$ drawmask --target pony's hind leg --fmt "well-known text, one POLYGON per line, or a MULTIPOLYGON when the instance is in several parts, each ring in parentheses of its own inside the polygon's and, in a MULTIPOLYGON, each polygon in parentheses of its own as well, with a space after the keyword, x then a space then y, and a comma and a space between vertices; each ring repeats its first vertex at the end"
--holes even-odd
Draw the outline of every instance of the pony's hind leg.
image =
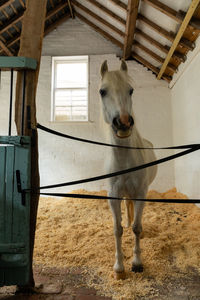
POLYGON ((140 239, 140 237, 142 230, 142 215, 144 206, 144 202, 139 201, 135 201, 134 206, 134 221, 133 226, 132 228, 135 235, 135 242, 134 253, 134 257, 132 267, 132 271, 135 272, 142 272, 143 270, 143 265, 141 259, 140 239))
POLYGON ((116 251, 115 258, 114 271, 117 273, 122 273, 124 272, 123 257, 122 249, 121 245, 121 241, 123 232, 123 228, 121 225, 121 219, 122 221, 121 214, 121 201, 117 200, 109 200, 109 202, 113 217, 114 229, 115 243, 116 251))

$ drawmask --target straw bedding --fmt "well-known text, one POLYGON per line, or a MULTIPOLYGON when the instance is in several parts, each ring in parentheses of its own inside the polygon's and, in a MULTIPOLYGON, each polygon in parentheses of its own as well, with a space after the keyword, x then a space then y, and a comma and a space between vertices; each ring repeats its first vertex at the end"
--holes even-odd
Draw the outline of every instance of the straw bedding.
MULTIPOLYGON (((144 272, 135 274, 130 271, 131 267, 134 241, 134 237, 131 228, 124 228, 123 241, 124 261, 126 273, 126 279, 117 281, 114 277, 113 271, 113 267, 115 256, 115 252, 112 217, 108 204, 106 200, 66 199, 41 198, 39 207, 34 256, 34 262, 46 266, 69 267, 69 268, 80 267, 84 270, 89 286, 93 286, 103 295, 112 296, 114 300, 121 299, 132 300, 139 296, 143 296, 148 295, 148 299, 154 298, 157 293, 155 286, 155 282, 161 285, 164 280, 188 273, 192 266, 200 274, 200 238, 199 234, 200 230, 200 212, 199 208, 192 204, 169 204, 147 203, 144 210, 143 219, 143 235, 141 241, 142 255, 144 266, 144 272)), ((188 198, 179 192, 174 188, 164 193, 159 193, 151 190, 148 194, 148 198, 188 198)), ((99 192, 91 192, 91 194, 106 195, 106 191, 99 192)), ((79 193, 90 193, 87 191, 83 190, 73 191, 79 193)), ((123 206, 123 224, 125 224, 125 210, 123 206)))

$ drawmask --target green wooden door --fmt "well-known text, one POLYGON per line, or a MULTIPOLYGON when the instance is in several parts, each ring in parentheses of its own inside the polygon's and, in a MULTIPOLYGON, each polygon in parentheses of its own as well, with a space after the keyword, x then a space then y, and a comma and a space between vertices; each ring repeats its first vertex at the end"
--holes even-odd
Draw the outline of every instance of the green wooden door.
POLYGON ((18 192, 16 176, 16 171, 20 170, 22 189, 30 188, 30 137, 0 137, 0 286, 9 285, 24 285, 28 284, 30 268, 29 251, 30 253, 29 240, 30 201, 30 196, 28 192, 25 197, 25 204, 22 200, 21 193, 18 192))

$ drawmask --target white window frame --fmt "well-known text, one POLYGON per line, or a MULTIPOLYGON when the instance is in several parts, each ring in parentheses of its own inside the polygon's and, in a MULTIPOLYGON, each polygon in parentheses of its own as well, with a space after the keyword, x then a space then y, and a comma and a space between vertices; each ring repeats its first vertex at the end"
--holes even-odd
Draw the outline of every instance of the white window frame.
MULTIPOLYGON (((70 122, 74 123, 79 122, 84 123, 89 121, 89 94, 88 90, 89 82, 89 57, 87 56, 61 56, 57 57, 52 57, 52 71, 51 90, 51 122, 60 123, 67 122, 69 123, 70 122), (83 62, 87 63, 87 75, 86 73, 87 79, 86 77, 87 83, 86 89, 87 97, 87 118, 83 120, 56 120, 55 115, 55 91, 61 89, 59 90, 65 89, 69 89, 70 90, 74 88, 56 88, 55 79, 56 81, 56 64, 62 61, 63 62, 70 63, 83 62)), ((73 89, 79 89, 79 87, 75 88, 73 89)))

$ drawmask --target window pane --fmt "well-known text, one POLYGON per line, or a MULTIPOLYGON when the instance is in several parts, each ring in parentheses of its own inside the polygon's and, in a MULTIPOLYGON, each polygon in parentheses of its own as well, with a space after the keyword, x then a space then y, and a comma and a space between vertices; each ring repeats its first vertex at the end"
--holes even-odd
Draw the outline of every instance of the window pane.
POLYGON ((55 83, 57 88, 72 88, 83 87, 87 87, 87 63, 83 62, 71 63, 69 63, 60 62, 56 64, 56 81, 55 83))
POLYGON ((67 89, 65 90, 56 90, 55 93, 55 120, 59 121, 76 120, 80 120, 82 121, 87 120, 88 111, 87 102, 87 90, 85 89, 67 89))

